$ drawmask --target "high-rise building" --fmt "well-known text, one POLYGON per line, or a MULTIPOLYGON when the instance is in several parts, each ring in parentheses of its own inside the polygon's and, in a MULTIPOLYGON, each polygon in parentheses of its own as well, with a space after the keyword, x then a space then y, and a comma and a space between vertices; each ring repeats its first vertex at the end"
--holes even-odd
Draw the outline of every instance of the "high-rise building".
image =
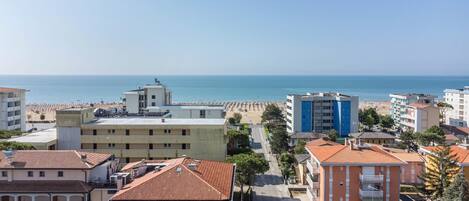
POLYGON ((291 133, 324 132, 334 129, 339 133, 340 137, 347 137, 349 133, 358 131, 359 122, 358 121, 358 104, 359 98, 356 96, 351 96, 338 93, 308 93, 305 95, 299 95, 293 94, 287 96, 286 110, 287 132, 291 133))
POLYGON ((416 102, 410 104, 405 107, 405 113, 400 113, 400 121, 397 122, 397 124, 403 131, 422 132, 428 129, 433 126, 439 126, 439 108, 433 104, 417 103, 416 102))
POLYGON ((26 110, 25 95, 27 90, 23 89, 13 88, 6 88, 0 87, 0 130, 17 130, 26 131, 26 110))
POLYGON ((405 115, 408 113, 408 106, 412 103, 434 104, 434 101, 436 97, 431 95, 426 94, 408 93, 395 93, 389 95, 391 99, 390 114, 396 124, 396 125, 400 125, 401 120, 403 122, 407 120, 401 118, 405 115))
POLYGON ((462 127, 468 127, 469 115, 469 86, 466 86, 462 89, 448 89, 444 90, 445 96, 444 98, 446 103, 450 104, 454 108, 448 110, 445 114, 445 118, 446 124, 462 127))

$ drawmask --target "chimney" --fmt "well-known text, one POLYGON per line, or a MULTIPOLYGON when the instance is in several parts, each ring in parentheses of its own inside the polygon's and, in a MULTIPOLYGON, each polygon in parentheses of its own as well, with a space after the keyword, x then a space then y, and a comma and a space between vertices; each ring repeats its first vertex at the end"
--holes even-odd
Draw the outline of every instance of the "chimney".
POLYGON ((345 146, 348 146, 349 143, 348 138, 345 138, 344 143, 345 146))
POLYGON ((85 154, 81 154, 81 159, 82 161, 86 161, 87 157, 87 155, 85 154))

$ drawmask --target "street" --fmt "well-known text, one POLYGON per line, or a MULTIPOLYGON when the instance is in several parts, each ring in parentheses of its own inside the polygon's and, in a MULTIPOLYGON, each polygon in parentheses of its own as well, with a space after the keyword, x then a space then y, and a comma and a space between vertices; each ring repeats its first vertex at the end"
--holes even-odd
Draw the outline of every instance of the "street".
POLYGON ((270 146, 265 136, 263 127, 260 125, 251 125, 252 131, 253 142, 252 149, 257 153, 263 153, 265 157, 269 162, 270 169, 265 174, 256 176, 255 183, 253 187, 254 199, 256 201, 270 201, 287 200, 291 200, 288 190, 287 186, 283 182, 281 172, 278 166, 276 158, 271 154, 270 150, 270 146))

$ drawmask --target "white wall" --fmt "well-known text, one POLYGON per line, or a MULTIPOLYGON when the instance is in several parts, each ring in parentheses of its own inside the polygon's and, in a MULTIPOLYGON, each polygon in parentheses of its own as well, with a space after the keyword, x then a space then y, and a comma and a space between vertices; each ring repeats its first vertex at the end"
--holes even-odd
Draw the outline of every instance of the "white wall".
POLYGON ((124 93, 125 100, 126 99, 126 101, 125 101, 126 111, 131 114, 135 114, 139 112, 139 108, 138 106, 139 102, 138 97, 139 99, 139 95, 138 92, 128 92, 124 93))
POLYGON ((78 127, 57 127, 57 144, 58 150, 77 150, 81 149, 81 129, 78 127))

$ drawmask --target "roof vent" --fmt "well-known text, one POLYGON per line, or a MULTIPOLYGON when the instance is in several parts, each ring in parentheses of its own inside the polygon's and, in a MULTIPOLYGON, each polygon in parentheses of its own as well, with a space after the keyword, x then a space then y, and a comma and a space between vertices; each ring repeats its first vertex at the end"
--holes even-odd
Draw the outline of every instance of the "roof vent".
POLYGON ((189 165, 188 163, 188 168, 193 171, 195 171, 197 168, 197 164, 195 163, 190 163, 189 165))
POLYGON ((87 159, 87 155, 86 154, 82 154, 80 155, 82 160, 85 161, 87 159))
POLYGON ((178 166, 176 169, 176 173, 180 174, 182 172, 182 168, 178 166))

